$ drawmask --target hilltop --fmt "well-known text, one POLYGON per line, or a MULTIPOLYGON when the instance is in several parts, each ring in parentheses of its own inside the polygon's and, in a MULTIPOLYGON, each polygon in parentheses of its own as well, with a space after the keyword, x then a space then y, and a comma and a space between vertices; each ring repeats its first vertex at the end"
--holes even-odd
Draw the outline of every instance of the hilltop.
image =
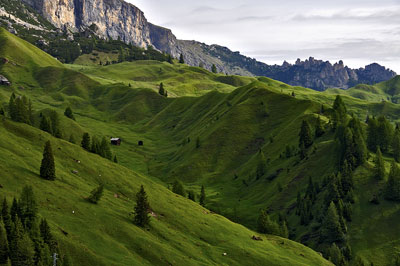
MULTIPOLYGON (((141 123, 174 100, 166 98, 149 89, 134 89, 122 84, 100 83, 76 71, 67 69, 55 59, 4 30, 0 30, 0 39, 2 43, 0 56, 9 62, 1 64, 0 72, 12 82, 11 87, 1 86, 0 100, 5 110, 12 92, 32 99, 35 121, 32 126, 2 118, 0 128, 0 137, 9 140, 0 145, 1 168, 4 173, 0 179, 2 197, 6 196, 9 202, 18 195, 25 184, 32 185, 38 203, 40 216, 47 219, 63 252, 69 254, 74 265, 183 265, 253 265, 262 264, 287 265, 331 265, 323 257, 301 244, 275 236, 261 235, 262 241, 251 240, 253 235, 260 235, 202 207, 198 204, 173 193, 155 176, 146 174, 146 159, 158 145, 153 136, 140 132, 141 123), (124 135, 121 149, 114 147, 113 152, 122 163, 118 164, 84 150, 80 146, 67 141, 72 136, 78 141, 84 132, 88 132, 93 136, 117 136, 124 135), (149 197, 152 214, 150 227, 143 229, 134 225, 130 215, 135 204, 135 194, 139 189, 140 185, 144 185, 149 197), (43 145, 47 139, 51 141, 55 157, 57 178, 55 182, 45 181, 38 176, 43 145), (52 109, 59 114, 61 138, 57 138, 37 128, 41 117, 48 114, 52 109), (91 190, 100 183, 105 183, 105 194, 98 205, 92 205, 85 200, 91 190), (76 121, 66 118, 62 114, 68 105, 75 110, 76 121), (145 145, 142 150, 136 147, 138 138, 144 140, 145 145), (126 114, 133 115, 129 120, 126 114)), ((182 69, 191 73, 188 67, 182 69)))

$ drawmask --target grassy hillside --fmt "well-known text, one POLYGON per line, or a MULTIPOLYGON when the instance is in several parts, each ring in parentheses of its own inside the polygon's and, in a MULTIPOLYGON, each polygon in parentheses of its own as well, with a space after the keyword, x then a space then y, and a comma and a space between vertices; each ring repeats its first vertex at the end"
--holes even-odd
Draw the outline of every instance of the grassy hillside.
MULTIPOLYGON (((39 114, 45 114, 54 109, 60 116, 61 130, 65 139, 72 135, 79 141, 83 132, 89 132, 93 136, 123 136, 123 146, 113 148, 113 152, 119 157, 120 165, 104 159, 62 139, 57 139, 38 129, 25 124, 13 122, 2 116, 0 124, 0 155, 2 175, 0 179, 1 188, 0 193, 10 201, 21 192, 23 185, 32 185, 39 204, 39 214, 48 220, 62 251, 70 255, 73 265, 286 265, 331 265, 322 256, 301 244, 274 236, 262 235, 263 242, 251 240, 253 235, 260 235, 202 207, 198 204, 173 193, 159 180, 163 177, 149 175, 149 164, 157 150, 171 145, 174 141, 162 143, 171 137, 158 131, 146 132, 153 118, 158 116, 177 100, 163 97, 148 89, 133 89, 123 85, 93 80, 73 70, 66 69, 55 60, 3 30, 0 35, 4 43, 0 55, 10 61, 1 67, 0 72, 13 82, 11 87, 0 86, 0 101, 5 108, 11 93, 28 96, 32 100, 37 127, 40 119, 39 114), (134 225, 130 214, 135 204, 135 194, 143 184, 149 196, 152 213, 150 227, 143 229, 134 225), (55 157, 57 177, 55 182, 43 181, 38 175, 44 142, 51 140, 55 157), (105 183, 105 194, 98 205, 92 205, 84 199, 98 183, 105 183), (64 117, 62 113, 68 105, 75 110, 76 122, 64 117), (138 149, 137 140, 144 140, 145 147, 138 149), (15 44, 14 49, 7 48, 15 44)), ((200 71, 198 79, 208 80, 215 86, 232 86, 225 83, 243 84, 238 79, 214 81, 220 77, 200 71)), ((199 70, 181 66, 174 71, 182 70, 189 75, 197 75, 199 70)), ((190 104, 197 98, 180 98, 190 104)), ((172 80, 179 79, 171 74, 165 78, 172 80)), ((142 62, 143 66, 154 62, 142 62)))

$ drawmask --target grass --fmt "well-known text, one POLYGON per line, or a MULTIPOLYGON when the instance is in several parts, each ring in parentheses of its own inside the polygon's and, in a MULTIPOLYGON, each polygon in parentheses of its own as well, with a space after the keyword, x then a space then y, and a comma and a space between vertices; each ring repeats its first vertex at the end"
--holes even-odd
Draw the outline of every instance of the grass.
MULTIPOLYGON (((83 132, 88 132, 99 137, 106 136, 123 137, 122 147, 113 147, 113 151, 118 157, 120 164, 115 164, 62 139, 56 139, 44 132, 24 124, 15 123, 3 117, 0 122, 0 172, 1 196, 5 196, 9 201, 20 193, 24 185, 32 185, 39 203, 40 215, 48 220, 62 250, 70 254, 74 265, 332 265, 317 253, 299 243, 273 236, 262 235, 263 241, 255 241, 250 238, 256 233, 202 207, 198 204, 172 193, 163 181, 157 160, 177 151, 176 143, 193 130, 212 123, 205 115, 212 110, 223 116, 230 104, 246 103, 247 93, 245 88, 231 95, 221 93, 216 90, 233 91, 236 85, 242 85, 254 80, 250 78, 222 78, 200 69, 147 62, 117 65, 101 68, 74 66, 65 67, 35 48, 1 29, 0 34, 1 45, 0 55, 11 61, 0 69, 12 82, 11 88, 0 86, 0 100, 4 106, 12 92, 26 95, 32 100, 37 117, 52 108, 60 114, 63 134, 66 140, 72 134, 78 142, 83 132), (120 79, 127 78, 130 70, 135 77, 148 73, 150 82, 165 81, 167 85, 182 80, 194 81, 179 88, 187 92, 194 91, 200 95, 205 92, 191 86, 209 82, 213 92, 199 98, 165 98, 153 92, 154 88, 143 89, 131 88, 123 84, 120 79), (134 197, 140 186, 144 184, 154 215, 149 228, 142 229, 135 226, 130 215, 135 204, 134 197), (38 175, 43 146, 46 140, 51 140, 56 161, 57 179, 54 183, 42 180, 38 175), (98 183, 105 183, 105 194, 98 205, 92 205, 84 199, 98 183), (182 117, 182 133, 177 137, 166 129, 174 126, 173 121, 182 117), (112 75, 123 74, 115 84, 108 76, 89 78, 108 70, 112 75), (76 122, 64 117, 62 113, 67 106, 71 106, 75 112, 76 122), (171 72, 161 79, 157 79, 157 72, 160 67, 171 72), (143 140, 146 145, 141 148, 137 146, 138 140, 143 140), (132 68, 124 73, 121 69, 132 68), (74 71, 82 69, 83 74, 74 71), (168 119, 161 119, 169 113, 168 119), (91 74, 85 71, 96 71, 91 74)), ((212 193, 211 186, 208 192, 212 203, 212 193)), ((249 104, 243 107, 251 112, 249 104)), ((226 127, 215 125, 215 129, 226 127)))

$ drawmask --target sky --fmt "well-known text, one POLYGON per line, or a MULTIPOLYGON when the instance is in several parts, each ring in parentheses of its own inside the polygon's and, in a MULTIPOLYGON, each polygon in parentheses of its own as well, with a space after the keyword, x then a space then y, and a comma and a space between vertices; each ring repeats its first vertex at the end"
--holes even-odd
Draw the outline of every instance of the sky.
POLYGON ((315 0, 206 0, 197 1, 179 0, 127 0, 142 10, 149 22, 171 29, 178 39, 194 40, 210 44, 218 44, 229 48, 234 51, 239 51, 243 54, 269 64, 282 64, 284 60, 294 63, 297 58, 304 60, 311 56, 334 63, 342 59, 347 66, 358 68, 374 62, 381 64, 395 71, 400 74, 400 0, 337 0, 333 1, 315 0))

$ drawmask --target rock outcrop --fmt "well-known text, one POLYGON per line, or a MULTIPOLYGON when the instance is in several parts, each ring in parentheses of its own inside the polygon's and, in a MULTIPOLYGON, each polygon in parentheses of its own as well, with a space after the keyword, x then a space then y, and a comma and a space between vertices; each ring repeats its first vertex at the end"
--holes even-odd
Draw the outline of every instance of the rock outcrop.
POLYGON ((214 45, 208 45, 194 41, 185 41, 177 39, 171 30, 149 23, 140 9, 122 0, 21 0, 31 6, 54 25, 62 30, 72 32, 85 31, 89 28, 102 38, 119 39, 127 43, 131 43, 137 46, 144 47, 152 46, 159 50, 170 54, 176 58, 182 53, 187 64, 194 66, 201 66, 210 70, 212 65, 216 65, 218 72, 229 74, 256 76, 266 76, 293 85, 307 87, 318 90, 324 90, 328 88, 340 88, 345 89, 360 83, 371 84, 387 80, 397 74, 377 64, 373 64, 356 70, 349 68, 341 61, 332 65, 330 62, 318 60, 311 57, 304 61, 299 60, 293 65, 286 62, 282 66, 275 65, 271 66, 242 55, 238 52, 234 52, 225 47, 214 45))

